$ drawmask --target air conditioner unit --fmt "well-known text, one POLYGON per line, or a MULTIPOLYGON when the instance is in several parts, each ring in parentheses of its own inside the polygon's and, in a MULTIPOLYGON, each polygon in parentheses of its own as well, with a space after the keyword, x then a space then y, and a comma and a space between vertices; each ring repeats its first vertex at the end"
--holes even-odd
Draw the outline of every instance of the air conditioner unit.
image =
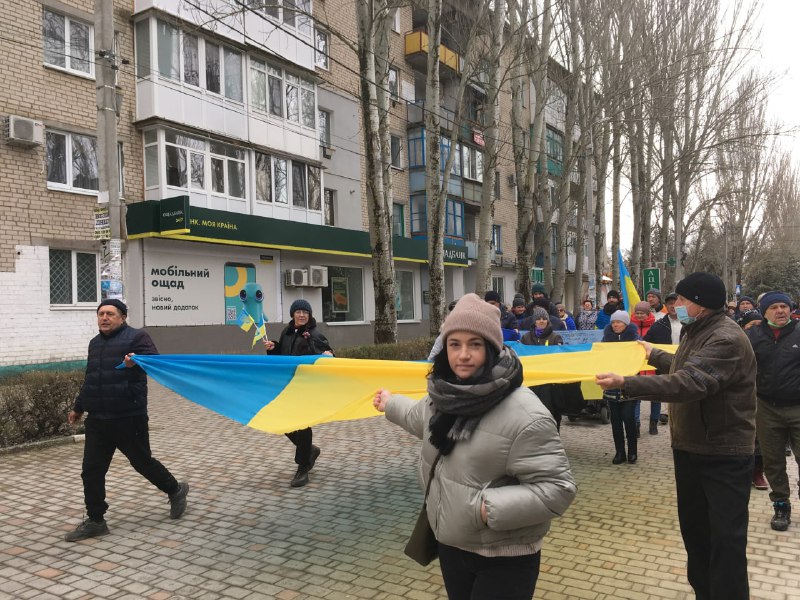
POLYGON ((315 287, 328 287, 328 268, 323 266, 308 266, 309 280, 309 285, 315 287))
POLYGON ((31 147, 44 144, 44 125, 41 121, 12 115, 5 118, 4 123, 4 130, 6 143, 26 147, 31 147))
POLYGON ((292 268, 285 271, 284 283, 285 287, 303 287, 308 286, 308 271, 305 269, 292 268))
POLYGON ((322 145, 321 148, 322 152, 322 156, 327 159, 331 159, 335 150, 334 148, 326 145, 322 145))

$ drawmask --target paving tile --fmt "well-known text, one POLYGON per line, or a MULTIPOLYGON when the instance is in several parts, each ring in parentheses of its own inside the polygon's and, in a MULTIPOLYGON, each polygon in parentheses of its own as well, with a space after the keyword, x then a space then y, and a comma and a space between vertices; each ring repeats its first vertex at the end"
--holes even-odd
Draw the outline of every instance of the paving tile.
MULTIPOLYGON (((115 455, 107 481, 110 535, 69 545, 62 538, 83 516, 80 473, 83 445, 71 444, 4 456, 0 468, 0 598, 82 600, 92 598, 166 600, 238 599, 243 600, 431 600, 445 596, 438 564, 423 568, 406 558, 402 551, 422 501, 414 473, 420 443, 381 418, 315 426, 314 439, 324 450, 306 488, 292 489, 287 485, 294 472, 293 447, 285 437, 256 432, 203 409, 151 383, 151 445, 154 453, 177 477, 191 481, 187 512, 181 520, 170 521, 165 497, 133 471, 124 456, 115 455), (31 478, 37 472, 49 473, 47 478, 31 478)), ((536 599, 639 600, 685 600, 694 597, 686 581, 685 556, 677 521, 671 454, 666 426, 657 435, 640 438, 638 464, 614 466, 611 428, 592 421, 564 422, 561 433, 579 488, 578 498, 562 518, 554 521, 544 544, 536 599)), ((793 526, 785 534, 770 530, 771 506, 767 493, 753 490, 750 503, 749 562, 752 598, 766 600, 790 600, 800 597, 800 538, 793 526)), ((797 471, 790 467, 791 485, 797 485, 797 471)))

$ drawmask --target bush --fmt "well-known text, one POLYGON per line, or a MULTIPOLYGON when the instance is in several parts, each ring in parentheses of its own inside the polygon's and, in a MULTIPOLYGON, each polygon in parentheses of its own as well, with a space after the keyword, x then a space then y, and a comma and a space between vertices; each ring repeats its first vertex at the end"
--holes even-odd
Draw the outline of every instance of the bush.
POLYGON ((12 377, 4 378, 0 387, 0 414, 5 415, 0 424, 0 447, 11 446, 74 433, 67 422, 67 415, 82 384, 84 373, 80 371, 63 372, 53 371, 29 371, 12 377))
POLYGON ((426 337, 403 341, 393 344, 367 345, 346 347, 336 351, 336 357, 383 360, 426 360, 436 338, 430 338, 426 337))

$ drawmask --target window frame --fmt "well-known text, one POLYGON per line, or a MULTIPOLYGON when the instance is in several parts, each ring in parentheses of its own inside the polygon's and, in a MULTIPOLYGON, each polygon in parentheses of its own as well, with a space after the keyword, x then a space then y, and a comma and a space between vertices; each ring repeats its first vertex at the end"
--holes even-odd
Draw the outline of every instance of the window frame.
POLYGON ((390 133, 390 166, 395 169, 400 170, 404 169, 402 157, 402 136, 393 134, 390 133), (395 150, 394 143, 395 139, 397 142, 396 153, 395 150))
POLYGON ((400 203, 394 202, 392 212, 392 236, 405 237, 404 214, 404 205, 400 203), (399 222, 399 233, 397 226, 399 222))
POLYGON ((315 28, 314 35, 315 61, 315 67, 326 71, 330 71, 330 35, 328 31, 319 28, 315 28), (320 39, 321 35, 324 39, 324 49, 320 49, 320 39))
POLYGON ((99 164, 97 154, 97 137, 93 136, 55 129, 46 129, 45 135, 46 186, 49 190, 96 196, 99 194, 99 164), (94 140, 95 146, 95 167, 97 174, 98 185, 97 189, 77 187, 73 185, 75 175, 73 171, 73 167, 74 137, 80 137, 94 140), (49 179, 50 175, 50 147, 47 140, 50 135, 56 135, 65 137, 64 165, 64 170, 66 181, 65 183, 56 182, 49 179))
MULTIPOLYGON (((360 266, 342 265, 326 265, 328 269, 329 279, 328 286, 321 288, 322 294, 323 308, 322 315, 325 323, 329 325, 337 324, 362 324, 367 322, 365 293, 364 268, 360 266), (361 316, 361 320, 332 320, 335 314, 347 314, 353 311, 348 310, 347 313, 338 312, 334 313, 332 306, 330 309, 330 315, 326 314, 326 296, 331 296, 335 279, 341 279, 344 275, 338 275, 339 270, 345 270, 345 276, 347 279, 348 301, 352 302, 351 298, 358 299, 361 316), (360 288, 360 297, 354 288, 357 287, 352 283, 355 279, 349 276, 350 274, 354 275, 358 271, 358 288, 360 288)), ((332 302, 332 298, 328 299, 332 302)))
POLYGON ((387 76, 387 90, 390 96, 390 100, 395 102, 399 101, 399 93, 400 85, 399 70, 393 66, 389 66, 387 76), (394 77, 391 76, 393 72, 394 77))
POLYGON ((417 320, 415 285, 414 277, 415 273, 414 271, 406 269, 396 269, 395 274, 395 279, 396 293, 395 298, 396 308, 397 310, 397 304, 401 302, 402 298, 400 282, 401 284, 401 274, 405 275, 410 281, 410 292, 411 316, 401 317, 399 309, 397 312, 397 318, 398 322, 412 322, 417 320))
POLYGON ((42 6, 42 49, 43 53, 42 62, 47 67, 90 79, 95 79, 94 42, 94 25, 77 18, 72 17, 65 13, 54 10, 47 6, 42 6), (64 18, 63 40, 64 44, 63 52, 64 66, 47 62, 47 57, 45 29, 45 13, 50 13, 64 18), (73 56, 71 51, 72 41, 71 29, 72 23, 79 24, 88 28, 88 42, 87 59, 75 59, 88 63, 89 71, 77 69, 72 66, 73 56))
POLYGON ((496 254, 503 254, 502 245, 502 226, 494 224, 492 226, 492 247, 496 254))
POLYGON ((77 250, 71 250, 60 248, 49 248, 48 253, 48 280, 49 304, 51 309, 69 309, 94 308, 98 304, 100 297, 100 279, 99 254, 96 252, 77 250), (53 302, 52 289, 52 251, 61 252, 68 252, 70 256, 70 298, 73 300, 69 303, 57 303, 53 302), (78 254, 94 257, 94 268, 95 290, 94 299, 83 301, 78 301, 78 281, 79 277, 78 268, 78 254))
POLYGON ((323 224, 329 226, 335 226, 336 220, 335 214, 336 210, 336 190, 325 188, 323 190, 322 210, 323 214, 323 224))

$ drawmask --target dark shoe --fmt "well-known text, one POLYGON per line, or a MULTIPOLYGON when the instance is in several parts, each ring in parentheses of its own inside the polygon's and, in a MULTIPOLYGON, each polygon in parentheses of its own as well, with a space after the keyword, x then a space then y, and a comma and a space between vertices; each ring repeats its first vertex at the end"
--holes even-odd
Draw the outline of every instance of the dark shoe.
POLYGON ((649 430, 649 434, 652 435, 656 435, 659 433, 658 430, 658 420, 652 420, 650 421, 649 430))
POLYGON ((637 462, 638 456, 636 453, 632 453, 628 455, 627 463, 631 464, 635 464, 637 462))
POLYGON ((105 535, 110 533, 105 520, 99 521, 100 522, 87 519, 80 524, 75 529, 64 536, 65 541, 72 542, 105 535))
POLYGON ((662 414, 661 416, 660 414, 659 420, 662 425, 666 425, 668 422, 668 415, 666 414, 662 414))
POLYGON ((790 517, 791 513, 791 505, 787 500, 782 502, 773 502, 775 514, 771 520, 771 529, 778 531, 786 531, 791 521, 790 517))
POLYGON ((169 495, 170 509, 170 519, 179 519, 185 511, 186 507, 186 499, 189 489, 189 483, 184 481, 179 483, 178 490, 172 494, 169 495))
POLYGON ((785 450, 785 454, 787 457, 792 455, 792 452, 791 448, 787 442, 787 444, 785 450))
POLYGON ((753 471, 752 482, 753 486, 758 490, 767 490, 769 486, 763 472, 763 467, 755 467, 753 471))
POLYGON ((623 452, 617 452, 612 460, 612 464, 616 465, 624 463, 626 460, 626 454, 623 452))
POLYGON ((306 485, 309 481, 308 474, 310 467, 306 466, 299 466, 297 471, 290 483, 290 487, 302 487, 306 485))
POLYGON ((321 451, 319 447, 312 445, 312 447, 310 459, 310 463, 308 467, 309 472, 314 466, 316 461, 320 455, 321 451))

